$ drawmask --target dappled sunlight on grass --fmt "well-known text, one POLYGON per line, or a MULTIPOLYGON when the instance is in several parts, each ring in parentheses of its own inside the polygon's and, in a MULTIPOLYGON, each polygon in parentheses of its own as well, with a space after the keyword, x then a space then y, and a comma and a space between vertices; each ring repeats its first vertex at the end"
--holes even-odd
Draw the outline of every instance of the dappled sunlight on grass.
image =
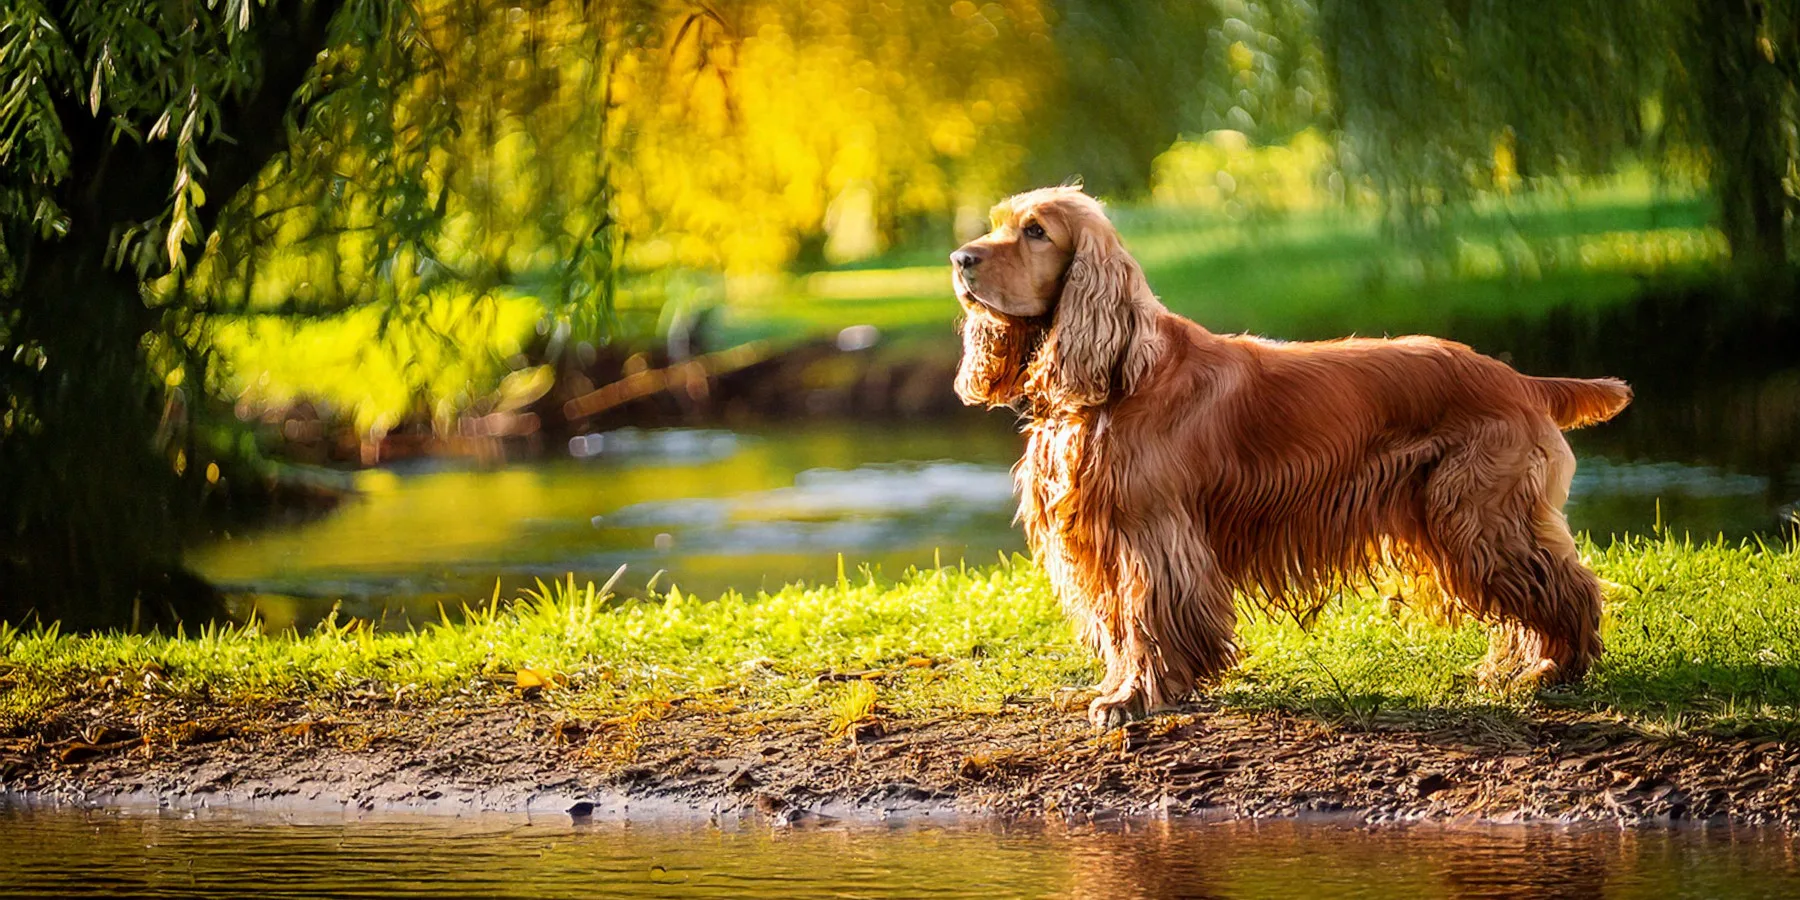
POLYGON ((1368 597, 1329 610, 1309 634, 1283 623, 1254 622, 1243 630, 1247 660, 1223 693, 1233 701, 1255 705, 1314 707, 1367 716, 1381 710, 1445 706, 1558 707, 1615 715, 1656 727, 1791 730, 1800 724, 1800 552, 1792 548, 1629 538, 1600 549, 1588 544, 1587 557, 1610 586, 1604 625, 1605 654, 1583 682, 1525 697, 1498 696, 1476 685, 1469 669, 1486 649, 1486 634, 1476 622, 1447 627, 1389 614, 1385 602, 1368 597))

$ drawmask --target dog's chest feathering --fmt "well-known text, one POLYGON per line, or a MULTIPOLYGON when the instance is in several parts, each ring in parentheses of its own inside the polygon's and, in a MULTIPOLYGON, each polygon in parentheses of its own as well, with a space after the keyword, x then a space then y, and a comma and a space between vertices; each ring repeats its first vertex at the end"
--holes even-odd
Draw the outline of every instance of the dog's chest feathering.
POLYGON ((1056 418, 1031 421, 1027 426, 1028 442, 1016 474, 1021 500, 1020 519, 1027 529, 1067 532, 1082 512, 1080 486, 1097 453, 1096 430, 1086 418, 1056 418))
POLYGON ((1103 590, 1102 585, 1076 585, 1082 574, 1102 576, 1111 569, 1106 545, 1111 543, 1113 503, 1107 456, 1108 437, 1104 413, 1086 413, 1080 415, 1032 420, 1027 426, 1028 442, 1015 474, 1020 501, 1018 516, 1031 548, 1054 581, 1089 591, 1103 590))

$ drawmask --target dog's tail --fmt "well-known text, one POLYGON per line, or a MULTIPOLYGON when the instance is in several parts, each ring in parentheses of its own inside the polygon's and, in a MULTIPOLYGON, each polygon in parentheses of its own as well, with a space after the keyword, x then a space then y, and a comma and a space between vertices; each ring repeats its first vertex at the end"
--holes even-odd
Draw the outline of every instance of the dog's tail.
POLYGON ((1559 427, 1566 430, 1606 421, 1617 415, 1632 399, 1632 389, 1623 381, 1616 378, 1583 379, 1531 377, 1527 376, 1528 385, 1545 404, 1549 413, 1559 427))

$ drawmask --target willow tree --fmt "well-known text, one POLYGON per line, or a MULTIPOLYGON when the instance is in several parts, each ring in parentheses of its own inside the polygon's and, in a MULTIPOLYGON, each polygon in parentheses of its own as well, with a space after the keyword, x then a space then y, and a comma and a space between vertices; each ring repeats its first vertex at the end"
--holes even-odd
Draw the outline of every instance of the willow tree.
POLYGON ((1311 5, 1303 0, 1119 3, 1102 0, 1063 0, 1050 8, 1055 55, 1031 88, 1041 110, 1026 173, 1034 183, 1048 183, 1076 175, 1098 193, 1137 195, 1149 188, 1153 161, 1181 135, 1231 129, 1259 142, 1280 143, 1323 116, 1328 100, 1311 5))
POLYGON ((286 147, 288 101, 307 81, 337 11, 335 2, 296 3, 270 16, 242 1, 214 6, 154 2, 61 4, 14 0, 0 22, 0 165, 5 184, 0 199, 0 517, 0 616, 16 619, 30 611, 77 626, 163 616, 173 607, 206 611, 207 595, 179 570, 181 507, 174 443, 160 428, 168 394, 150 362, 151 347, 179 329, 183 316, 145 290, 148 281, 179 281, 191 242, 212 229, 222 204, 204 202, 207 195, 229 197, 253 179, 263 162, 286 147))
POLYGON ((363 305, 402 321, 448 281, 477 297, 524 280, 561 315, 604 316, 611 259, 605 161, 608 72, 617 53, 655 45, 704 14, 635 0, 504 3, 463 0, 13 0, 0 11, 0 462, 0 619, 52 618, 72 627, 160 623, 217 612, 216 596, 180 566, 180 550, 196 501, 218 479, 227 449, 207 444, 208 331, 221 314, 320 315, 363 305), (467 151, 511 147, 502 166, 556 200, 527 210, 499 202, 520 181, 495 178, 497 154, 467 151), (548 135, 555 152, 530 142, 548 135))
MULTIPOLYGON (((935 244, 948 239, 943 226, 959 210, 983 215, 992 197, 1015 188, 1023 137, 1045 95, 1039 88, 1051 69, 1043 8, 1036 0, 938 5, 867 0, 723 0, 665 14, 660 34, 632 45, 568 3, 544 2, 520 11, 472 9, 461 0, 436 0, 454 18, 427 18, 426 31, 476 36, 457 45, 471 71, 496 70, 503 60, 533 60, 510 78, 465 79, 455 98, 460 132, 424 172, 428 188, 415 203, 442 202, 447 223, 410 251, 420 278, 404 286, 427 297, 388 316, 392 304, 356 302, 334 313, 339 281, 370 269, 367 215, 344 226, 321 220, 306 197, 331 179, 301 175, 271 179, 259 245, 278 249, 253 261, 255 287, 213 336, 228 391, 245 411, 278 414, 300 396, 369 439, 397 420, 449 428, 468 407, 502 402, 500 362, 527 345, 533 360, 597 340, 579 313, 607 306, 573 293, 554 324, 537 318, 538 299, 584 289, 608 265, 616 267, 621 288, 613 339, 648 340, 658 326, 718 300, 725 276, 859 257, 928 233, 935 244), (609 226, 590 233, 584 210, 605 210, 609 226), (313 318, 284 315, 289 304, 321 311, 313 318), (604 187, 611 202, 597 204, 592 191, 604 187), (606 103, 569 101, 599 93, 606 103), (533 324, 555 327, 540 340, 533 324), (603 52, 604 71, 587 64, 603 52)), ((331 169, 358 173, 345 187, 354 213, 386 170, 351 160, 331 169)), ((233 284, 248 289, 248 269, 240 264, 233 284)))
POLYGON ((712 14, 675 7, 666 18, 654 4, 544 0, 526 5, 465 0, 410 0, 410 27, 417 49, 405 53, 392 41, 371 49, 389 59, 334 52, 321 63, 328 84, 363 66, 385 73, 383 83, 336 91, 310 104, 292 151, 273 159, 227 214, 219 252, 201 261, 192 280, 217 356, 215 391, 241 398, 240 410, 282 406, 297 392, 328 403, 332 393, 364 397, 336 413, 374 438, 395 420, 424 405, 445 426, 475 394, 497 381, 535 323, 555 332, 551 356, 578 341, 601 341, 614 332, 612 293, 622 234, 616 211, 617 166, 630 143, 617 75, 640 50, 649 54, 645 69, 669 58, 660 44, 697 42, 712 14), (665 22, 668 35, 644 22, 665 22))
POLYGON ((1337 115, 1350 141, 1351 158, 1403 215, 1492 186, 1498 149, 1523 177, 1607 173, 1628 158, 1676 169, 1695 168, 1713 185, 1733 259, 1745 271, 1764 272, 1783 268, 1789 259, 1799 188, 1800 145, 1795 136, 1800 114, 1800 3, 1795 0, 1573 0, 1552 4, 1480 0, 1329 0, 1320 4, 1318 35, 1329 63, 1337 115))

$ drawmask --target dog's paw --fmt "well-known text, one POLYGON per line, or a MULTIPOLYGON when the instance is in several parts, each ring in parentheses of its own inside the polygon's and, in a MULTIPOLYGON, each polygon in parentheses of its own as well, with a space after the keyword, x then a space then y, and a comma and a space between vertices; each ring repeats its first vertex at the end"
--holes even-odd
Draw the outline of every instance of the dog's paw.
POLYGON ((1101 693, 1092 687, 1062 687, 1051 691, 1050 702, 1053 708, 1060 712, 1074 712, 1086 709, 1101 693))
POLYGON ((1095 698, 1088 706, 1088 719, 1097 730, 1103 731, 1124 726, 1129 723, 1147 717, 1147 711, 1142 697, 1134 692, 1129 694, 1117 694, 1095 698))
POLYGON ((1506 696, 1524 695, 1545 687, 1557 685, 1569 681, 1561 667, 1551 659, 1520 659, 1508 658, 1499 660, 1486 660, 1475 668, 1474 675, 1479 686, 1489 692, 1506 696))

